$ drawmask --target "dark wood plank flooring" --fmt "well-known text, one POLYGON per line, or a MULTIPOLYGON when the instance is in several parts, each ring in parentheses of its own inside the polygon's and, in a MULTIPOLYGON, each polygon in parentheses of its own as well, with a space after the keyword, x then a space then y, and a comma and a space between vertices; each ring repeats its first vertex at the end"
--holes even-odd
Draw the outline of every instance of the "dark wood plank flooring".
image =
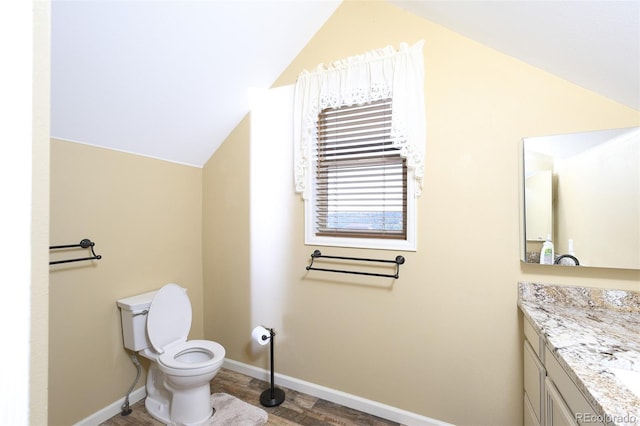
MULTIPOLYGON (((344 426, 351 425, 366 426, 402 426, 398 423, 390 421, 289 389, 283 388, 286 394, 285 402, 277 407, 262 407, 259 402, 259 397, 262 392, 269 387, 269 383, 223 368, 217 374, 211 385, 211 393, 224 392, 265 410, 269 417, 267 425, 280 426, 301 425, 310 426, 334 425, 344 426)), ((118 415, 103 423, 102 426, 125 426, 136 425, 161 426, 162 424, 147 414, 143 400, 131 406, 133 412, 127 416, 118 415)))

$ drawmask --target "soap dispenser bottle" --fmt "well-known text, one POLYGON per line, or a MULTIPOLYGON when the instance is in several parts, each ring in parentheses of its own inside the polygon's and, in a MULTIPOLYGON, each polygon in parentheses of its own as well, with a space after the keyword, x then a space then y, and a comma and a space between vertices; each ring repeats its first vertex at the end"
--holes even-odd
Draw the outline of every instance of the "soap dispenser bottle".
POLYGON ((569 266, 578 266, 579 262, 575 256, 574 245, 573 239, 568 239, 568 250, 567 255, 568 255, 573 257, 562 256, 560 261, 559 262, 560 265, 569 266))
POLYGON ((554 258, 555 260, 554 251, 554 246, 551 240, 551 235, 548 235, 546 240, 543 245, 540 254, 540 264, 547 264, 551 265, 554 264, 554 258))

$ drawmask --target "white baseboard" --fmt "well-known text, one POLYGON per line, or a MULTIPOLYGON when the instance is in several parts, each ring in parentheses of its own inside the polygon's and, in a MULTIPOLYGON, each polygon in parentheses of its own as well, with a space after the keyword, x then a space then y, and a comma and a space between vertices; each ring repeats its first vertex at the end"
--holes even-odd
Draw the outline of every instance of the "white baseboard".
MULTIPOLYGON (((340 391, 281 374, 275 373, 274 378, 277 385, 294 390, 370 414, 409 426, 452 426, 451 424, 397 408, 340 391)), ((270 378, 270 372, 264 369, 229 359, 225 359, 223 367, 242 374, 269 382, 270 378)))
MULTIPOLYGON (((116 415, 121 413, 121 408, 124 403, 125 397, 122 398, 114 402, 108 406, 80 421, 73 426, 96 426, 106 421, 116 415)), ((146 397, 145 387, 143 386, 131 392, 129 399, 130 406, 146 397)))

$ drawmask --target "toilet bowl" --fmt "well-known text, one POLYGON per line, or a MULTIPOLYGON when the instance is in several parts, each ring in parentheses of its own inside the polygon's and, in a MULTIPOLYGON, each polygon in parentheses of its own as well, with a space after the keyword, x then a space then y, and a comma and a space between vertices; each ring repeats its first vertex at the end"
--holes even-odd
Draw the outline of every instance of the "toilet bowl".
POLYGON ((220 353, 224 354, 225 350, 221 345, 215 342, 204 340, 191 340, 175 346, 169 349, 157 358, 160 370, 167 374, 181 376, 190 376, 203 374, 207 374, 212 371, 218 371, 222 364, 225 358, 219 356, 220 353))
POLYGON ((157 291, 119 300, 117 303, 121 310, 125 347, 151 360, 146 385, 147 397, 145 403, 148 413, 161 422, 191 426, 203 425, 214 414, 210 402, 210 383, 224 363, 225 349, 216 342, 204 340, 187 340, 192 318, 191 305, 185 289, 175 284, 168 284, 157 291))

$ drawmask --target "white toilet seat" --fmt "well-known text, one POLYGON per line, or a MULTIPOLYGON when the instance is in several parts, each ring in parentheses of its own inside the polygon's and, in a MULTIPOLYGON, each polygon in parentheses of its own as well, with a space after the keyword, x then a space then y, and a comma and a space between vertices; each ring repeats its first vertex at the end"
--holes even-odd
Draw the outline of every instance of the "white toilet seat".
POLYGON ((157 358, 158 365, 161 370, 166 373, 181 376, 188 376, 201 374, 205 374, 209 371, 219 369, 224 361, 226 353, 224 347, 216 342, 204 340, 193 340, 174 345, 165 349, 164 353, 157 358))
POLYGON ((221 367, 226 354, 224 347, 216 342, 204 340, 186 341, 190 329, 192 312, 190 302, 185 289, 175 284, 168 284, 157 291, 149 308, 147 323, 147 332, 152 345, 158 355, 156 361, 160 370, 166 374, 182 377, 204 375, 217 370, 221 367))
POLYGON ((186 341, 191 326, 192 316, 192 311, 190 302, 185 289, 175 284, 167 284, 157 291, 148 310, 146 327, 149 340, 154 350, 159 354, 163 354, 165 349, 186 341))

